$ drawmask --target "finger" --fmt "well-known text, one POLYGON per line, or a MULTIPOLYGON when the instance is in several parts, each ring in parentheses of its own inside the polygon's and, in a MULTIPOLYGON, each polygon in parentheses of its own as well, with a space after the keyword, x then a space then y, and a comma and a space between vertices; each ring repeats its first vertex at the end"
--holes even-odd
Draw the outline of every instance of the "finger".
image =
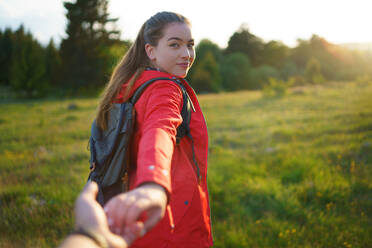
POLYGON ((127 248, 130 244, 124 238, 111 233, 110 233, 106 235, 106 238, 109 244, 109 247, 114 248, 127 248))
POLYGON ((131 244, 138 238, 143 236, 145 232, 144 231, 144 224, 141 222, 135 222, 131 224, 127 226, 126 225, 124 232, 122 236, 126 242, 130 245, 131 244))
POLYGON ((89 182, 84 188, 81 194, 82 196, 87 197, 90 199, 94 199, 95 200, 98 193, 98 187, 97 183, 93 182, 89 182))
POLYGON ((120 198, 116 198, 112 200, 105 206, 105 210, 107 218, 109 221, 109 227, 112 232, 116 234, 120 234, 120 229, 118 224, 119 218, 121 221, 122 217, 122 211, 120 211, 121 200, 123 200, 120 198))
POLYGON ((96 183, 88 183, 84 188, 75 203, 75 215, 76 219, 75 224, 77 227, 86 225, 88 222, 90 226, 95 226, 99 224, 100 218, 103 214, 102 209, 100 209, 99 205, 95 200, 96 195, 98 191, 98 187, 96 183))
POLYGON ((94 182, 89 182, 91 183, 87 183, 80 194, 75 203, 75 211, 81 211, 85 208, 87 204, 93 200, 95 201, 95 197, 96 197, 98 191, 98 187, 96 183, 94 182))
POLYGON ((106 215, 106 217, 108 221, 108 225, 110 229, 112 232, 111 227, 112 228, 114 223, 113 221, 114 217, 111 215, 113 215, 112 210, 114 207, 115 203, 113 199, 113 198, 111 199, 106 203, 104 207, 104 211, 106 215))
POLYGON ((161 209, 162 208, 154 208, 149 211, 148 212, 148 217, 144 223, 144 228, 146 231, 146 232, 150 231, 162 218, 163 216, 161 209))
POLYGON ((147 218, 144 223, 144 230, 146 230, 146 232, 150 230, 160 221, 164 214, 163 213, 162 208, 155 203, 148 200, 143 199, 138 201, 129 208, 126 214, 128 215, 126 217, 127 223, 132 223, 138 220, 143 212, 146 211, 147 213, 147 218))
POLYGON ((127 221, 126 220, 126 213, 131 204, 135 201, 134 198, 129 195, 124 194, 122 195, 114 198, 110 201, 106 207, 105 206, 107 216, 110 221, 111 225, 110 228, 114 233, 119 234, 122 232, 122 228, 126 225, 127 221))
POLYGON ((150 202, 146 199, 139 199, 130 206, 127 211, 125 216, 127 223, 133 223, 137 221, 142 213, 143 212, 150 209, 152 206, 150 202))

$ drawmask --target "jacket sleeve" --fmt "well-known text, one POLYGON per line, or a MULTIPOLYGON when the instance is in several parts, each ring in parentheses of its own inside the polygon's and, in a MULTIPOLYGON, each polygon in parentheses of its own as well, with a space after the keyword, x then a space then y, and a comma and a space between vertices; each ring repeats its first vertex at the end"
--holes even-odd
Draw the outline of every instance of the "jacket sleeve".
POLYGON ((137 158, 137 179, 134 186, 136 187, 145 182, 154 182, 162 186, 167 190, 168 196, 171 192, 171 164, 176 138, 177 128, 182 122, 181 110, 182 106, 182 91, 175 83, 167 81, 160 81, 154 83, 147 88, 143 95, 145 102, 144 120, 141 126, 141 136, 139 143, 137 158))

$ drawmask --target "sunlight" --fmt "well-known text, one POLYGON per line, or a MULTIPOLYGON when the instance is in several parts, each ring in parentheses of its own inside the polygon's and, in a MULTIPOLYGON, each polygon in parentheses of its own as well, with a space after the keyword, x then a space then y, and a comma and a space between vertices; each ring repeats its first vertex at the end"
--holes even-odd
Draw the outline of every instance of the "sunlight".
POLYGON ((133 11, 136 6, 128 6, 128 3, 120 0, 113 0, 109 3, 112 16, 120 18, 118 22, 122 32, 122 37, 134 39, 140 27, 144 21, 156 12, 166 10, 178 12, 189 18, 193 24, 193 31, 196 41, 206 38, 211 39, 222 47, 226 47, 229 37, 244 23, 248 24, 250 31, 265 40, 280 40, 290 46, 295 46, 297 38, 308 39, 313 34, 318 34, 333 43, 362 42, 372 42, 372 32, 366 32, 372 22, 372 16, 369 12, 372 8, 372 2, 359 0, 355 1, 346 0, 336 1, 293 1, 289 0, 277 1, 268 0, 258 1, 247 1, 231 0, 228 5, 224 2, 190 0, 185 4, 181 4, 168 0, 159 1, 156 5, 143 1, 135 2, 141 5, 140 11, 133 11))

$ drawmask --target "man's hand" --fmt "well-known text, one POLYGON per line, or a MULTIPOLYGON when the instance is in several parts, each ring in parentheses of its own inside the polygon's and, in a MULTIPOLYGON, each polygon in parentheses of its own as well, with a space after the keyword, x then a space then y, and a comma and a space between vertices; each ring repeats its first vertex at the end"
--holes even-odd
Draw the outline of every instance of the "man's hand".
POLYGON ((141 230, 141 236, 142 236, 157 224, 162 218, 165 212, 167 201, 167 196, 164 188, 158 184, 152 183, 146 183, 135 189, 123 194, 121 194, 111 199, 105 206, 105 211, 109 221, 110 229, 113 232, 124 237, 131 237, 136 234, 133 231, 133 225, 139 222, 144 213, 147 217, 144 221, 144 229, 141 230))
POLYGON ((114 248, 119 247, 123 248, 128 246, 143 233, 143 225, 141 222, 137 222, 133 221, 128 227, 128 231, 131 235, 122 235, 121 237, 113 233, 109 229, 107 219, 105 214, 102 208, 96 200, 96 198, 98 191, 98 185, 94 182, 88 183, 78 198, 75 205, 76 224, 76 228, 80 228, 87 229, 91 230, 105 238, 109 245, 109 246, 114 248))

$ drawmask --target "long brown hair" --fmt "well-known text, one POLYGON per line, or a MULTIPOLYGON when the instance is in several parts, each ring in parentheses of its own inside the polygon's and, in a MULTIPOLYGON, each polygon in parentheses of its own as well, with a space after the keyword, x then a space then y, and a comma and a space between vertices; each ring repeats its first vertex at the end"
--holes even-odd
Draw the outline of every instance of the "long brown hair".
POLYGON ((184 23, 191 25, 188 19, 179 14, 171 12, 159 12, 153 16, 143 24, 137 36, 135 41, 121 60, 115 67, 109 81, 104 90, 98 106, 96 121, 98 126, 104 131, 107 127, 108 113, 123 84, 128 83, 124 96, 124 100, 127 100, 132 87, 137 79, 142 73, 147 66, 150 66, 150 62, 145 50, 145 44, 149 44, 156 47, 159 39, 162 38, 165 27, 171 23, 177 22, 184 23))

